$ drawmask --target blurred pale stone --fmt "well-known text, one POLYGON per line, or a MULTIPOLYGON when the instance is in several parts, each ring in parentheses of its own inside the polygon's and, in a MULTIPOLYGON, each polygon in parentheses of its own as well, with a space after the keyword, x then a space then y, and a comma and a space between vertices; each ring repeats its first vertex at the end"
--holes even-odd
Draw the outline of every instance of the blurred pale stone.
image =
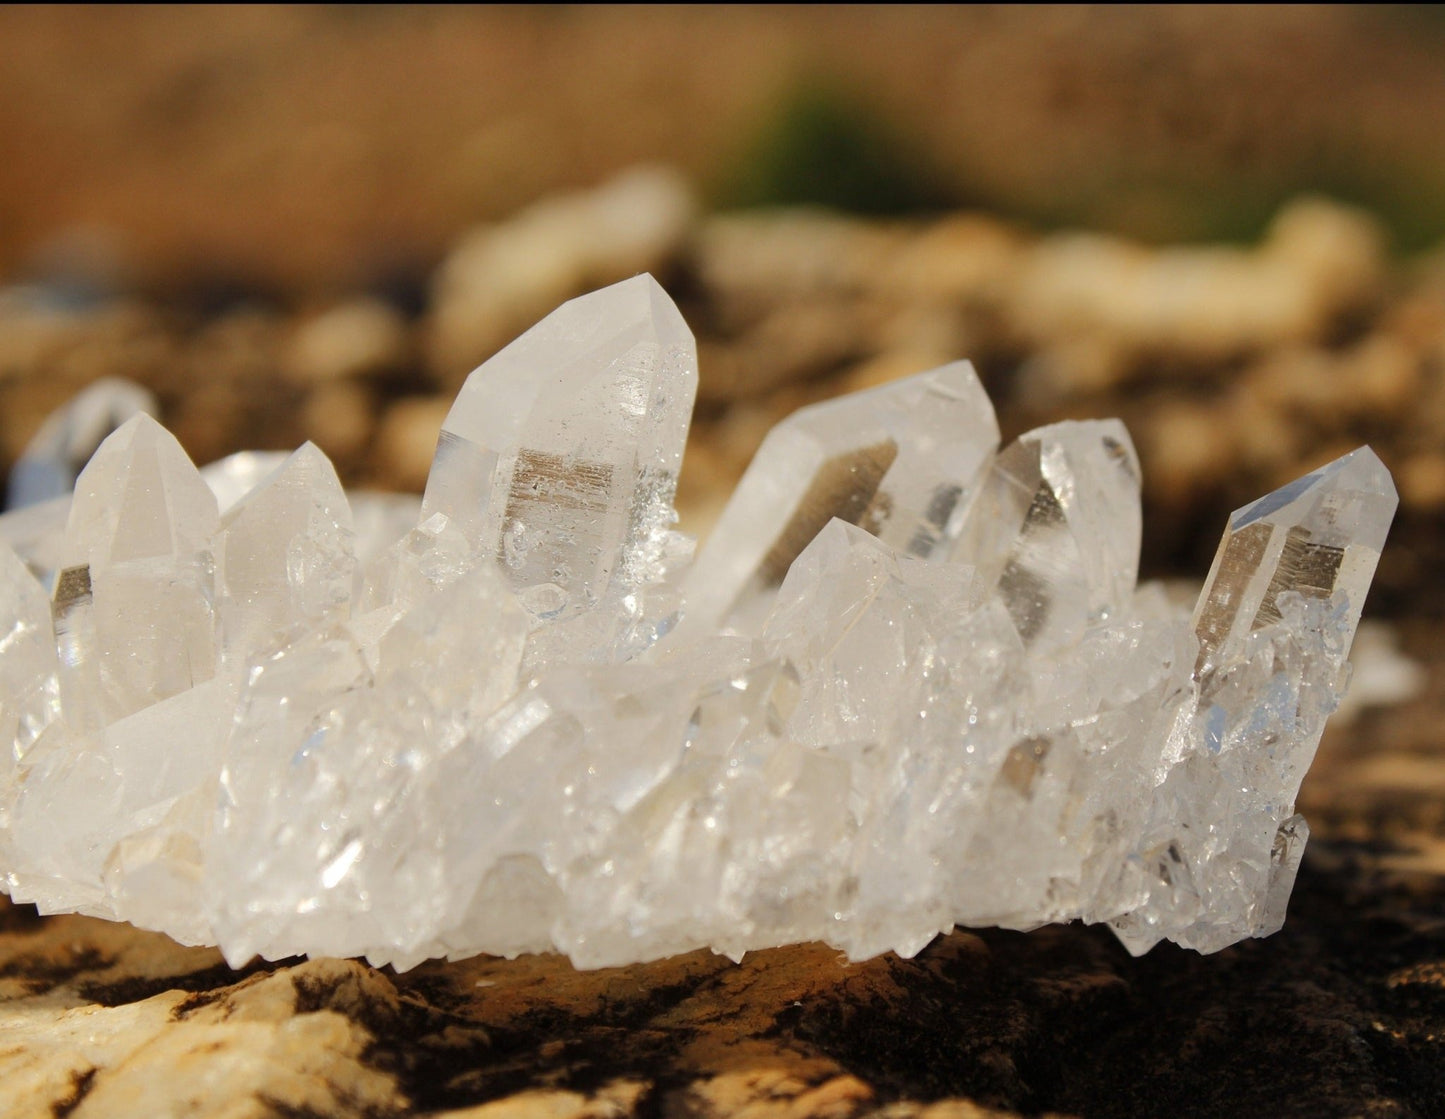
POLYGON ((996 305, 1006 298, 1026 251, 1022 236, 993 217, 980 214, 962 214, 944 218, 902 243, 890 260, 880 279, 891 290, 906 293, 907 299, 931 302, 946 300, 953 303, 996 305))
POLYGON ((331 384, 309 394, 301 418, 309 435, 331 458, 347 462, 355 462, 367 448, 374 427, 374 406, 370 392, 364 387, 354 384, 331 384))
POLYGON ((1236 459, 1236 446, 1241 436, 1227 409, 1221 405, 1195 401, 1162 404, 1149 418, 1140 438, 1151 473, 1146 481, 1152 493, 1158 494, 1166 505, 1175 508, 1186 507, 1194 495, 1209 488, 1215 479, 1224 476, 1236 459))
POLYGON ((703 283, 726 299, 741 296, 764 305, 784 296, 795 298, 829 292, 865 290, 876 284, 881 268, 903 242, 903 233, 855 218, 818 211, 796 210, 715 215, 700 225, 693 250, 703 283))
POLYGON ((334 307, 302 323, 291 338, 285 355, 284 368, 293 378, 304 383, 324 382, 358 377, 395 368, 404 360, 408 341, 405 324, 395 309, 377 300, 363 299, 334 307))
POLYGON ((1281 211, 1259 248, 1183 247, 1153 249, 1102 234, 1060 236, 1037 242, 1019 273, 1018 285, 1007 309, 1018 331, 1037 343, 1049 344, 1074 336, 1101 335, 1135 354, 1167 352, 1197 360, 1219 360, 1277 345, 1319 340, 1342 314, 1369 304, 1379 293, 1384 270, 1383 239, 1377 224, 1365 214, 1323 200, 1302 200, 1281 211))
POLYGON ((419 492, 426 486, 430 468, 435 455, 441 427, 452 403, 444 397, 412 397, 395 401, 389 405, 379 425, 375 441, 375 453, 387 476, 401 488, 419 492))
POLYGON ((1401 469, 1400 484, 1402 500, 1410 507, 1430 511, 1445 508, 1445 453, 1425 452, 1408 458, 1401 469))

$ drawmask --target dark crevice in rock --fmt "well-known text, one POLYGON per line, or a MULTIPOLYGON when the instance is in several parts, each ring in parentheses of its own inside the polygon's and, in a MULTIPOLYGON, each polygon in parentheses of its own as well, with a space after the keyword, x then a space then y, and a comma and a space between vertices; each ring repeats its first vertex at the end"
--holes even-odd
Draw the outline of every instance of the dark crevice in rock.
POLYGON ((43 919, 34 905, 13 902, 3 895, 0 895, 0 933, 22 933, 42 928, 43 919))
POLYGON ((695 977, 685 982, 638 989, 636 996, 606 1003, 593 1014, 576 1014, 558 1006, 529 1010, 503 1025, 463 1024, 454 1016, 402 997, 402 1013, 394 1030, 378 1038, 377 1064, 396 1075, 401 1088, 419 1110, 437 1110, 478 1104, 529 1089, 563 1089, 590 1095, 616 1080, 660 1081, 672 1078, 674 1059, 687 1035, 655 1026, 656 1019, 695 993, 699 980, 695 977))
POLYGON ((276 970, 286 965, 285 961, 274 963, 254 963, 237 970, 221 964, 184 974, 167 976, 136 976, 113 980, 82 982, 77 989, 84 998, 104 1006, 119 1006, 141 1001, 174 990, 193 992, 193 996, 179 1004, 173 1012, 173 1017, 180 1018, 220 997, 225 989, 258 972, 276 970))
POLYGON ((56 946, 19 955, 0 967, 0 978, 23 979, 31 993, 43 993, 70 980, 79 974, 108 967, 113 963, 113 959, 91 946, 56 946))
MULTIPOLYGON (((986 957, 942 954, 945 937, 912 962, 894 961, 890 975, 901 994, 842 1001, 829 992, 779 1019, 779 1030, 802 1038, 874 1086, 881 1101, 959 1096, 1028 1114, 1056 1110, 1093 1119, 1123 1119, 1168 1114, 1174 1119, 1235 1119, 1242 1114, 1353 1115, 1425 1116, 1445 1113, 1445 1074, 1430 1027, 1445 1013, 1445 988, 1425 979, 1411 991, 1389 977, 1400 966, 1438 961, 1445 952, 1445 922, 1403 917, 1399 899, 1341 873, 1313 869, 1307 860, 1290 922, 1282 934, 1203 957, 1166 945, 1133 961, 1101 929, 1054 928, 1025 935, 992 930, 977 934, 988 948, 986 957), (1352 892, 1362 893, 1348 918, 1339 909, 1352 892), (1376 906, 1393 914, 1383 924, 1376 906)), ((1445 903, 1443 886, 1433 905, 1445 903)))
POLYGON ((66 1096, 54 1102, 51 1108, 54 1119, 64 1119, 76 1109, 90 1092, 98 1070, 93 1067, 82 1071, 78 1070, 71 1074, 71 1090, 66 1096))

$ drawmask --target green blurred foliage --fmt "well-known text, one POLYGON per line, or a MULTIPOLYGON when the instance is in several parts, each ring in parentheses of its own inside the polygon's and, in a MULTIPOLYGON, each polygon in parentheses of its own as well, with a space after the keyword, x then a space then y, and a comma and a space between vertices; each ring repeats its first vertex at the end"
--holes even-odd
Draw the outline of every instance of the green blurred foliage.
POLYGON ((909 141, 897 128, 863 104, 861 98, 833 82, 810 77, 784 92, 724 173, 714 200, 726 207, 813 205, 877 217, 938 211, 968 202, 947 188, 918 145, 909 141))
MULTIPOLYGON (((819 206, 867 216, 900 216, 979 206, 1042 230, 1083 227, 1109 230, 1151 242, 1190 241, 1255 242, 1281 207, 1300 194, 1321 194, 1371 210, 1384 222, 1396 250, 1407 253, 1432 247, 1445 239, 1445 168, 1371 164, 1349 150, 1319 151, 1305 161, 1243 169, 1207 165, 1192 167, 1118 160, 1070 182, 1067 189, 1017 191, 1004 196, 967 181, 965 173, 944 173, 898 123, 873 108, 858 91, 836 79, 811 77, 795 82, 780 93, 719 175, 711 200, 722 207, 819 206)), ((1445 6, 1432 14, 1411 14, 1431 27, 1445 6)))

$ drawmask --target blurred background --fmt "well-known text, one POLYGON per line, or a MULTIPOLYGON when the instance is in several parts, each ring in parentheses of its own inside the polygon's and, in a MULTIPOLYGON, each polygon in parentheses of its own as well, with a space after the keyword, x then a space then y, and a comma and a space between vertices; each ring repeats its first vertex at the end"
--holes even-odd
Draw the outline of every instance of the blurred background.
POLYGON ((1121 415, 1132 429, 1146 472, 1146 574, 1205 573, 1228 511, 1367 440, 1393 469, 1404 501, 1372 600, 1372 613, 1419 620, 1444 614, 1445 506, 1445 10, 1438 6, 1226 8, 439 8, 435 7, 0 8, 0 469, 8 470, 48 413, 99 377, 127 377, 155 393, 161 416, 200 464, 241 448, 289 448, 310 437, 332 456, 348 484, 419 490, 450 397, 473 366, 567 297, 647 268, 671 290, 700 339, 702 391, 679 498, 686 528, 704 533, 768 426, 800 404, 970 357, 996 400, 1006 438, 1055 418, 1121 415))

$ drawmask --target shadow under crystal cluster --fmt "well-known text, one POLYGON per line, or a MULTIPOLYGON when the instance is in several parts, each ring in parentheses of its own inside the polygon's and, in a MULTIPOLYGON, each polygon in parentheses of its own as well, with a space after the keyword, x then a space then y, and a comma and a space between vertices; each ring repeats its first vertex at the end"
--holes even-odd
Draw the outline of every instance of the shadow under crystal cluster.
POLYGON ((288 457, 241 455, 198 471, 162 426, 140 414, 107 438, 65 498, 1 517, 0 734, 14 741, 0 761, 0 871, 11 898, 160 929, 185 942, 218 944, 232 963, 298 954, 353 955, 406 968, 428 957, 559 949, 581 966, 624 964, 707 946, 730 955, 795 941, 824 940, 858 959, 891 949, 910 955, 956 923, 1024 928, 1071 919, 1107 923, 1136 954, 1164 937, 1205 952, 1279 929, 1308 831, 1293 800, 1346 679, 1348 649, 1397 499, 1386 469, 1365 447, 1235 513, 1193 614, 1136 577, 1141 532, 1138 457, 1119 421, 1067 422, 1033 430, 1002 450, 991 405, 966 361, 798 412, 771 432, 700 554, 674 529, 673 496, 696 387, 696 348, 681 315, 648 275, 568 302, 473 373, 447 416, 423 503, 343 491, 328 460, 310 443, 288 457))

